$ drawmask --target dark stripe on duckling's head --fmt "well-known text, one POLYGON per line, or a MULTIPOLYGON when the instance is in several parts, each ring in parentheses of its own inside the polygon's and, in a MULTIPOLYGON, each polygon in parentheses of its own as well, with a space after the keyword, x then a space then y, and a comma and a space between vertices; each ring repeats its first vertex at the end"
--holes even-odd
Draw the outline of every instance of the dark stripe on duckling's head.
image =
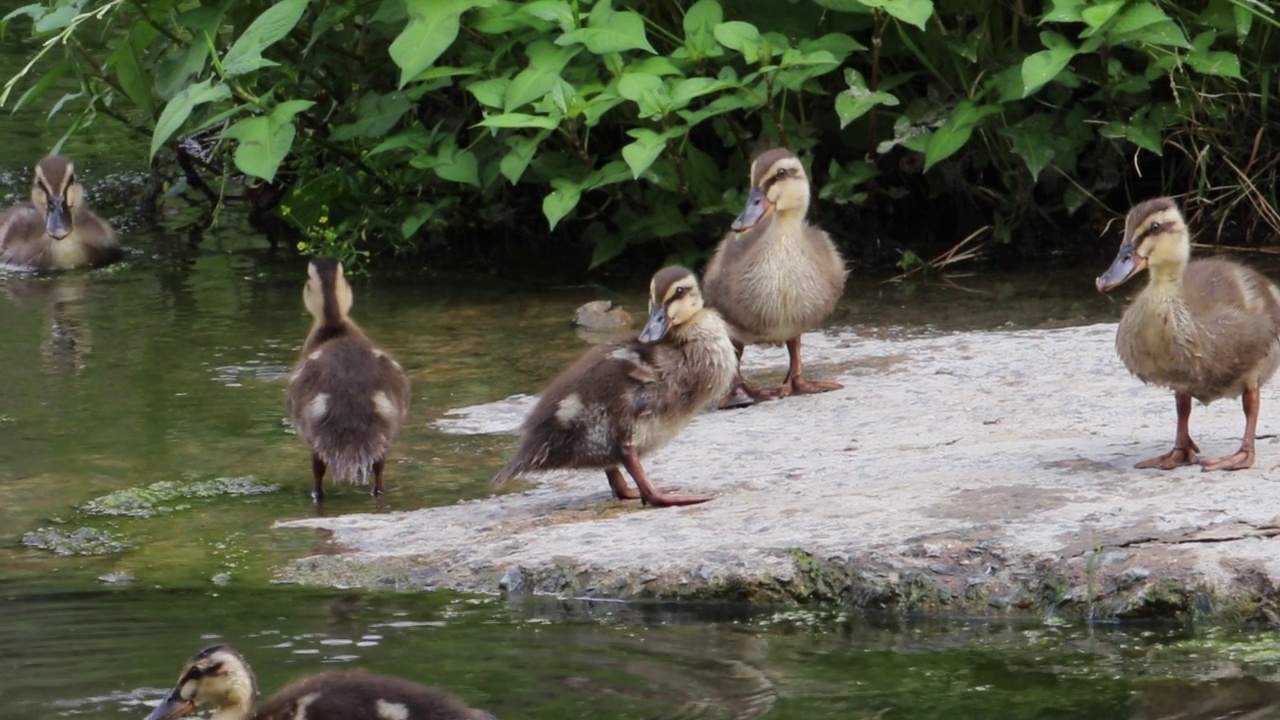
POLYGON ((787 148, 778 148, 761 153, 753 160, 751 168, 751 187, 765 189, 779 179, 794 175, 798 167, 801 174, 803 169, 796 154, 787 148), (779 175, 779 171, 785 171, 785 175, 779 175), (791 161, 779 164, 783 160, 791 161))
POLYGON ((1144 201, 1133 207, 1126 217, 1125 240, 1130 241, 1137 245, 1148 236, 1170 229, 1170 222, 1181 218, 1181 214, 1175 201, 1168 197, 1159 197, 1144 201))
POLYGON ((316 257, 311 260, 308 269, 308 281, 304 289, 304 302, 311 313, 323 326, 337 326, 345 322, 353 302, 352 292, 344 276, 341 262, 335 258, 327 257, 316 257))
POLYGON ((36 208, 45 214, 46 232, 49 236, 57 240, 63 239, 73 233, 72 208, 80 203, 82 199, 79 187, 75 182, 74 165, 69 159, 59 156, 48 156, 39 161, 35 169, 35 180, 32 192, 32 201, 36 208))
POLYGON ((678 266, 669 266, 658 271, 652 278, 650 288, 650 317, 639 338, 643 342, 652 342, 665 336, 670 329, 682 325, 702 309, 703 304, 696 277, 689 269, 678 266))

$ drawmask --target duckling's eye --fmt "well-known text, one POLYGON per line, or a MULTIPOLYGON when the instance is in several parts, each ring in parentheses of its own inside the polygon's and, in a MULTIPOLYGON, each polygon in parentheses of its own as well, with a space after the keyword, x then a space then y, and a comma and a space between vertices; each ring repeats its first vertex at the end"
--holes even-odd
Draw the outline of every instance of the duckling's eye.
POLYGON ((780 178, 778 179, 784 178, 787 174, 786 168, 779 168, 775 174, 775 177, 780 178))
POLYGON ((687 289, 683 287, 677 287, 674 293, 673 299, 680 299, 684 297, 687 293, 687 289))
POLYGON ((1158 222, 1153 222, 1150 227, 1150 232, 1158 232, 1162 227, 1162 223, 1158 222))

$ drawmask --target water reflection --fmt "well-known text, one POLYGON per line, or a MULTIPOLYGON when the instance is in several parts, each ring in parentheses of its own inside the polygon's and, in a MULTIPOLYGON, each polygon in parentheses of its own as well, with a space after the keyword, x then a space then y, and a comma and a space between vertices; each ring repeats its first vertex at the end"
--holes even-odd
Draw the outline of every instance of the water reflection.
POLYGON ((81 273, 47 276, 24 274, 12 274, 0 275, 0 290, 12 303, 12 311, 39 315, 42 319, 42 330, 40 346, 41 369, 48 375, 74 375, 83 370, 92 345, 92 337, 85 309, 90 293, 90 280, 88 275, 81 273))

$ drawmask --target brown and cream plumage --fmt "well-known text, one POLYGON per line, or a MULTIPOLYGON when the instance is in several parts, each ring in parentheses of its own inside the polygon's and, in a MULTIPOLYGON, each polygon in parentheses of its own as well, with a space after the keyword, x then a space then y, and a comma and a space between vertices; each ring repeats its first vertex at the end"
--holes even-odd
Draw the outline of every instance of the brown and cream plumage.
POLYGON ((660 491, 652 485, 639 461, 665 445, 699 412, 729 391, 737 363, 725 323, 713 309, 705 308, 694 273, 682 267, 666 267, 653 276, 650 287, 650 312, 647 324, 637 338, 599 344, 548 386, 524 423, 521 442, 512 459, 492 480, 496 486, 526 472, 564 468, 604 469, 614 496, 620 499, 641 499, 646 505, 665 506, 694 504, 711 499, 705 496, 677 495, 660 491), (619 468, 625 468, 637 484, 638 492, 629 488, 619 468))
POLYGON ((256 704, 257 689, 254 674, 241 654, 228 645, 214 645, 203 650, 187 661, 172 692, 147 716, 147 720, 171 720, 189 715, 205 705, 214 709, 213 720, 496 720, 489 713, 467 707, 462 701, 441 690, 399 678, 377 675, 361 671, 331 671, 302 678, 285 687, 260 704, 256 704))
POLYGON ((745 406, 766 397, 829 391, 843 387, 837 383, 812 381, 803 377, 799 343, 803 332, 816 328, 834 309, 843 292, 847 274, 842 257, 826 232, 805 220, 810 202, 810 183, 800 159, 788 149, 774 149, 757 156, 751 165, 751 189, 746 208, 733 223, 731 232, 723 238, 708 265, 704 280, 708 304, 719 311, 729 325, 739 359, 746 344, 787 344, 790 360, 788 375, 777 393, 750 387, 740 372, 730 395, 721 403, 723 407, 745 406))
POLYGON ((1240 449, 1231 455, 1199 461, 1204 470, 1249 468, 1253 464, 1260 389, 1280 367, 1280 292, 1270 280, 1252 269, 1224 259, 1190 260, 1190 233, 1176 203, 1171 198, 1158 198, 1139 203, 1127 215, 1124 238, 1116 258, 1096 282, 1099 291, 1111 290, 1145 269, 1151 278, 1123 315, 1116 335, 1116 348, 1127 369, 1145 382, 1171 388, 1175 393, 1178 423, 1174 448, 1166 454, 1142 461, 1136 467, 1168 469, 1197 462, 1199 449, 1189 435, 1189 422, 1192 397, 1207 405, 1216 399, 1241 397, 1247 424, 1240 449))
POLYGON ((16 205, 0 213, 0 265, 21 270, 54 270, 106 265, 118 260, 124 255, 115 233, 109 224, 90 210, 85 203, 82 187, 76 177, 74 165, 69 159, 59 156, 47 156, 36 165, 31 201, 16 205))
POLYGON ((310 262, 302 299, 315 320, 289 381, 286 406, 293 425, 312 453, 313 495, 317 502, 323 498, 323 478, 327 468, 336 480, 365 484, 371 472, 374 479, 373 495, 383 494, 383 472, 387 451, 404 423, 411 397, 409 381, 402 367, 387 352, 376 346, 348 316, 354 298, 339 261, 332 258, 315 258, 310 262))

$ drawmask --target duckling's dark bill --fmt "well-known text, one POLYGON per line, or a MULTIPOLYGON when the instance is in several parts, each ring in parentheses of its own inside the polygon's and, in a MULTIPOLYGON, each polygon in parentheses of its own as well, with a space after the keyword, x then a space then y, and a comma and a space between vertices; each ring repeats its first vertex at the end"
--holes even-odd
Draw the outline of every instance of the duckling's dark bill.
POLYGON ((1131 241, 1126 241, 1121 247, 1115 259, 1109 268, 1096 279, 1096 286, 1099 291, 1106 292, 1117 287, 1138 273, 1146 268, 1146 259, 1141 257, 1135 252, 1136 248, 1131 241))
POLYGON ((639 336, 639 341, 644 342, 653 342, 662 338, 666 333, 669 328, 669 318, 665 307, 660 305, 652 308, 647 322, 639 336))
POLYGON ((192 714, 196 708, 194 702, 182 698, 176 689, 173 694, 167 698, 147 716, 145 720, 169 720, 192 714))
POLYGON ((46 231, 49 236, 61 240, 69 235, 72 227, 70 213, 66 203, 65 197, 50 197, 48 211, 46 217, 46 231))
POLYGON ((763 189, 757 188, 751 191, 745 209, 733 222, 731 227, 733 231, 740 232, 751 228, 767 216, 774 208, 773 203, 769 201, 763 189))

